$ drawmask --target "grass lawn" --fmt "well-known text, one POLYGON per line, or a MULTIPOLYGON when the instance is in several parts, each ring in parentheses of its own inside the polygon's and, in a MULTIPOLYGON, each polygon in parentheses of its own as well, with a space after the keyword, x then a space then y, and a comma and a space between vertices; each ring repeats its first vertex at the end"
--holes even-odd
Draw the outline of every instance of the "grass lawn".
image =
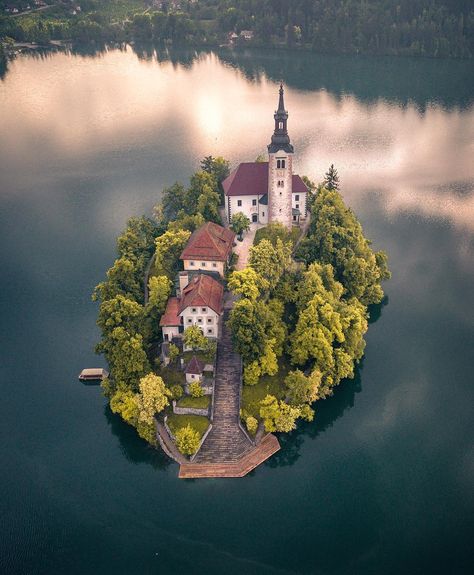
POLYGON ((290 233, 286 229, 273 227, 271 225, 258 229, 255 235, 254 241, 254 245, 257 245, 260 241, 264 239, 268 239, 273 245, 276 243, 277 238, 279 238, 284 242, 291 241, 294 246, 299 237, 301 233, 301 228, 294 226, 290 233))
POLYGON ((157 370, 157 374, 162 378, 168 388, 174 385, 179 385, 183 386, 185 383, 185 376, 184 372, 180 370, 162 366, 157 370))
POLYGON ((209 422, 208 418, 204 416, 188 415, 181 415, 173 414, 168 417, 167 422, 169 427, 174 434, 180 429, 187 426, 188 424, 198 432, 201 439, 204 434, 209 426, 209 422))
POLYGON ((177 407, 186 407, 200 409, 208 409, 210 404, 211 396, 205 395, 201 397, 183 396, 177 403, 177 407))
POLYGON ((199 360, 206 364, 213 364, 215 359, 215 354, 207 354, 202 351, 187 351, 183 353, 184 361, 186 365, 191 359, 194 355, 199 360))
POLYGON ((241 408, 246 414, 254 417, 260 420, 259 411, 259 402, 264 399, 266 395, 272 395, 279 399, 283 399, 286 394, 286 389, 284 384, 284 380, 287 374, 291 369, 287 358, 283 356, 279 361, 279 372, 274 376, 270 376, 266 375, 261 377, 259 383, 253 386, 243 385, 242 393, 241 408))

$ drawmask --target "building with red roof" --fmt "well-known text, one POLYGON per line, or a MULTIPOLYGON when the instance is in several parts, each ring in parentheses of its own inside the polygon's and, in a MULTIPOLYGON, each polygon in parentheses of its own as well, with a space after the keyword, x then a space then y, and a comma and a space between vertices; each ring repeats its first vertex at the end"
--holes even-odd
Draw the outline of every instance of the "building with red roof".
POLYGON ((230 259, 235 236, 234 232, 215 223, 208 222, 198 229, 194 231, 187 243, 180 257, 183 262, 184 270, 195 271, 200 270, 214 272, 218 272, 223 278, 225 273, 226 267, 230 259))
POLYGON ((224 291, 222 284, 211 276, 203 274, 197 274, 190 279, 189 283, 182 289, 179 297, 170 297, 160 323, 162 328, 164 341, 171 341, 175 338, 181 338, 184 330, 189 326, 196 325, 200 327, 206 337, 217 338, 220 334, 221 317, 223 313, 224 291))
POLYGON ((241 163, 222 183, 225 195, 225 205, 227 217, 229 221, 234 213, 243 212, 254 223, 267 224, 273 222, 279 222, 289 228, 294 224, 307 217, 307 196, 308 190, 300 176, 294 174, 292 170, 294 150, 289 137, 287 129, 288 112, 284 109, 284 86, 280 85, 278 110, 274 113, 275 127, 268 149, 269 162, 251 162, 241 163))

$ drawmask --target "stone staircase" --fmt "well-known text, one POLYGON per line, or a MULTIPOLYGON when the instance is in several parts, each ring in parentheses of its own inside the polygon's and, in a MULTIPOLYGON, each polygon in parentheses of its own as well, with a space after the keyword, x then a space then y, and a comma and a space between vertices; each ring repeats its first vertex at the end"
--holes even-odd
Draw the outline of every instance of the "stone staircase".
POLYGON ((228 319, 229 311, 225 310, 223 319, 222 334, 217 346, 217 360, 214 399, 214 412, 213 427, 193 462, 197 464, 220 463, 230 463, 240 461, 245 454, 253 449, 253 445, 246 436, 239 426, 240 393, 241 377, 241 357, 235 353, 232 346, 230 329, 226 325, 228 319))

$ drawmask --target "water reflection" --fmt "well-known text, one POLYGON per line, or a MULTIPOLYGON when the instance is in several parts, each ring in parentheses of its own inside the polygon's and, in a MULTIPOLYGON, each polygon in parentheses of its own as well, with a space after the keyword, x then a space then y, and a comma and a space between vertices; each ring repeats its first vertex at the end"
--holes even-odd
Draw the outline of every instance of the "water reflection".
POLYGON ((301 450, 306 437, 315 439, 334 425, 335 421, 342 417, 345 412, 353 407, 355 402, 355 395, 361 392, 362 388, 361 381, 361 372, 363 368, 363 359, 356 369, 354 380, 346 380, 339 385, 335 390, 333 396, 315 404, 315 419, 311 422, 298 422, 297 428, 290 433, 284 434, 278 434, 281 450, 271 457, 265 464, 270 467, 274 467, 291 466, 299 459, 301 450))
POLYGON ((129 462, 136 464, 145 463, 151 465, 154 469, 162 471, 166 470, 173 462, 161 449, 153 449, 147 446, 145 442, 138 437, 136 431, 130 426, 124 423, 119 416, 112 413, 107 404, 104 408, 104 415, 113 435, 117 437, 120 443, 121 450, 129 462))
MULTIPOLYGON (((243 53, 238 61, 233 53, 172 52, 149 46, 135 46, 136 54, 129 48, 93 51, 93 59, 81 50, 71 54, 40 55, 19 58, 11 63, 12 72, 0 86, 3 108, 10 112, 2 115, 0 169, 17 177, 18 161, 35 168, 42 162, 54 160, 81 170, 89 162, 105 166, 104 157, 121 159, 121 170, 127 175, 166 138, 168 154, 176 155, 183 151, 195 162, 206 154, 224 155, 234 163, 252 159, 265 148, 270 133, 276 92, 275 79, 280 76, 289 84, 286 100, 290 113, 290 133, 296 148, 296 168, 318 182, 331 162, 337 165, 348 201, 356 208, 376 189, 388 213, 412 212, 428 218, 435 217, 472 231, 474 227, 474 108, 469 106, 472 96, 469 82, 462 82, 467 91, 461 93, 448 83, 454 68, 456 78, 465 78, 471 64, 457 61, 449 67, 443 62, 400 60, 358 59, 356 67, 349 75, 350 60, 342 59, 337 73, 333 70, 338 62, 305 54, 273 56, 269 53, 243 53), (364 87, 370 88, 369 75, 381 73, 398 80, 403 86, 404 102, 388 91, 385 98, 372 98, 360 90, 361 75, 365 78, 364 87), (432 70, 443 78, 440 87, 447 85, 461 107, 446 111, 439 90, 434 103, 422 95, 424 90, 432 94, 432 70), (301 65, 308 66, 306 74, 295 73, 293 82, 291 61, 298 71, 301 65), (411 84, 419 88, 419 94, 406 89, 411 84), (138 156, 128 158, 128 150, 138 151, 138 156)), ((377 92, 385 83, 378 77, 377 92)))

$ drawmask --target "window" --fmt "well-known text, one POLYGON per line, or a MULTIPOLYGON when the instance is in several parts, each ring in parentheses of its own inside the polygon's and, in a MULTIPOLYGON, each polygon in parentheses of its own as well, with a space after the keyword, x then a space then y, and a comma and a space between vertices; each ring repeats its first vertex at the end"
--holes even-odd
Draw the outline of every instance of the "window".
POLYGON ((242 206, 242 200, 237 200, 237 206, 240 207, 242 206))
POLYGON ((187 321, 187 323, 191 324, 192 322, 192 318, 188 318, 187 321))
POLYGON ((195 262, 194 261, 190 261, 190 266, 195 266, 195 262))
POLYGON ((206 267, 206 262, 201 262, 201 266, 204 267, 206 267))
POLYGON ((207 309, 208 308, 205 307, 201 308, 202 313, 207 313, 207 309))
POLYGON ((266 216, 265 215, 265 212, 262 212, 262 217, 266 216))
POLYGON ((208 317, 207 319, 207 323, 210 324, 214 323, 213 322, 213 318, 212 317, 208 317))
POLYGON ((254 199, 252 201, 252 206, 256 206, 257 205, 257 201, 258 200, 254 199))
POLYGON ((282 192, 280 192, 279 195, 282 196, 282 192))
POLYGON ((299 196, 297 193, 295 196, 295 201, 299 201, 299 196))
POLYGON ((199 317, 198 319, 197 317, 197 322, 198 324, 202 324, 203 323, 203 319, 199 317))
POLYGON ((211 335, 214 333, 213 330, 213 328, 208 328, 207 331, 208 334, 211 335))
POLYGON ((285 160, 282 160, 281 163, 282 164, 281 166, 284 170, 285 166, 285 160))
POLYGON ((281 160, 279 159, 277 159, 277 169, 280 169, 281 167, 281 160))
POLYGON ((212 267, 216 268, 217 267, 217 263, 215 262, 213 262, 212 265, 212 267))
POLYGON ((296 204, 296 209, 299 209, 299 204, 296 204))
POLYGON ((197 312, 197 308, 193 307, 192 309, 192 313, 196 313, 197 312))
POLYGON ((193 373, 191 376, 192 379, 195 379, 195 375, 193 373))
POLYGON ((279 210, 280 214, 282 211, 281 207, 279 210))
POLYGON ((283 122, 280 121, 279 124, 279 129, 282 130, 283 128, 283 122))

